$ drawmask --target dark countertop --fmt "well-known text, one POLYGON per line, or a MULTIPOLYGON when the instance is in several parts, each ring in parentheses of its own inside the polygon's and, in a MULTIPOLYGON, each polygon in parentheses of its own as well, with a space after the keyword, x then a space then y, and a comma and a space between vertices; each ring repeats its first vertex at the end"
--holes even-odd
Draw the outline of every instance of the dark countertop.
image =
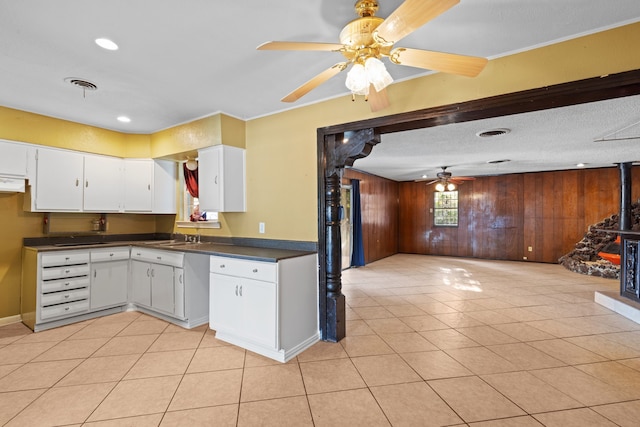
POLYGON ((24 246, 42 252, 87 249, 96 249, 125 246, 131 246, 198 254, 222 256, 226 257, 242 259, 247 259, 266 262, 276 262, 283 259, 291 258, 313 254, 317 252, 261 247, 247 246, 223 243, 206 242, 198 243, 192 243, 169 240, 150 240, 138 241, 124 240, 122 241, 98 242, 70 243, 24 246))

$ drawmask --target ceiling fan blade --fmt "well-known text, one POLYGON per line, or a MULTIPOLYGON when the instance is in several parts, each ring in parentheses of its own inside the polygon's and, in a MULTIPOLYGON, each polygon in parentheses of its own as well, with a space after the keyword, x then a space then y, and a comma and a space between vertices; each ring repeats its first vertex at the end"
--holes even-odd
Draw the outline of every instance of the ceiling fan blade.
POLYGON ((448 73, 456 74, 471 77, 477 76, 483 69, 488 61, 486 58, 446 53, 416 49, 404 48, 396 48, 391 53, 391 58, 394 63, 448 73))
POLYGON ((387 108, 390 104, 386 88, 381 90, 380 93, 376 91, 373 85, 371 85, 367 99, 370 105, 371 112, 376 112, 387 108))
POLYGON ((340 44, 330 43, 306 42, 270 41, 262 44, 255 49, 260 50, 291 50, 314 51, 340 51, 344 46, 340 44))
POLYGON ((347 67, 346 61, 341 63, 338 63, 320 73, 293 91, 282 99, 283 102, 294 102, 318 86, 336 75, 347 67))
POLYGON ((406 0, 377 27, 377 36, 392 44, 397 42, 429 21, 433 19, 460 2, 460 0, 406 0))

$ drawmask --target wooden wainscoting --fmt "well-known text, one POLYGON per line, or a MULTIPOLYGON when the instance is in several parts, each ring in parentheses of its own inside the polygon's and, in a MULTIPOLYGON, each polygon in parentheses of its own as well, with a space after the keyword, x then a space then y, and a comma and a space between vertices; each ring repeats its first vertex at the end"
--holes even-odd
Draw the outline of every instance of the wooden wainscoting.
MULTIPOLYGON (((433 227, 433 186, 428 186, 423 183, 405 182, 399 183, 399 200, 398 251, 404 253, 460 256, 490 259, 523 260, 554 263, 563 255, 573 249, 575 243, 582 239, 589 226, 619 211, 619 170, 615 167, 611 168, 504 175, 479 178, 459 186, 459 227, 433 227)), ((634 166, 632 187, 633 191, 632 199, 637 201, 640 196, 640 168, 634 166)))

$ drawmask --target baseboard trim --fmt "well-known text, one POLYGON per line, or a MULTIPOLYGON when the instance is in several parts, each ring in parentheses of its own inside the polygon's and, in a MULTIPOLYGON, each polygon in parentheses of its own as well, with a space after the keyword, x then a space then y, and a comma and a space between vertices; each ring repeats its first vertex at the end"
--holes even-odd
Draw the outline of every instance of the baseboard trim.
POLYGON ((13 316, 6 317, 4 318, 0 318, 0 326, 8 325, 9 324, 18 323, 22 321, 22 319, 21 315, 15 315, 13 316))

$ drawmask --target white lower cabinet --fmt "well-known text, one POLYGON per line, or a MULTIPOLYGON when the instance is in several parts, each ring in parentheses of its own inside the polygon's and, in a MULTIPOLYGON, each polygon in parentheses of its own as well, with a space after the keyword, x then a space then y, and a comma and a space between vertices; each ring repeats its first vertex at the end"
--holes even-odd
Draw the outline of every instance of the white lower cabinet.
POLYGON ((209 298, 208 275, 208 255, 169 251, 147 248, 133 247, 131 255, 131 269, 130 276, 131 302, 137 306, 153 314, 184 327, 191 328, 208 322, 209 316, 208 304, 209 298))
POLYGON ((269 262, 214 256, 210 260, 210 327, 216 331, 216 337, 223 340, 284 363, 319 340, 317 285, 317 258, 315 254, 269 262))
POLYGON ((266 347, 277 352, 276 319, 276 284, 272 282, 265 282, 228 276, 220 274, 212 275, 211 302, 211 308, 210 323, 214 329, 241 337, 266 347))
POLYGON ((112 248, 95 250, 90 250, 91 270, 91 279, 90 308, 93 310, 127 304, 128 291, 129 263, 130 251, 129 247, 112 248))

